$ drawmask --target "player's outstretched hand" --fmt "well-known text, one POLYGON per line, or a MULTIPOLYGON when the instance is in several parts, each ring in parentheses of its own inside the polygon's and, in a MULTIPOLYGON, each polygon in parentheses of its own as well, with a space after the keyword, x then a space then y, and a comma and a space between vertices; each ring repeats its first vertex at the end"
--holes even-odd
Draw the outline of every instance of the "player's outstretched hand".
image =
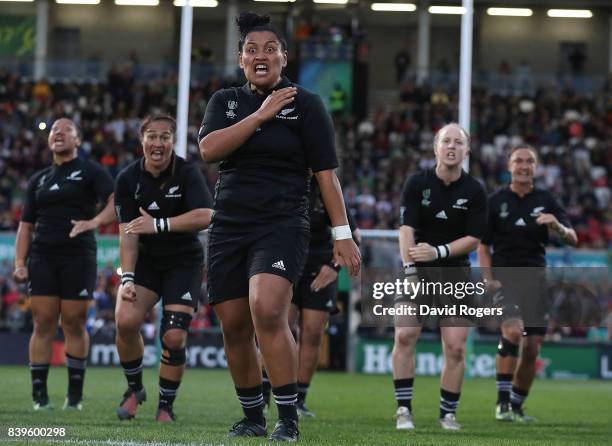
POLYGON ((435 248, 427 243, 418 243, 417 245, 408 249, 409 254, 412 259, 416 262, 431 262, 437 258, 437 253, 435 248))
POLYGON ((327 265, 323 265, 315 278, 312 282, 310 286, 312 291, 317 292, 322 289, 326 287, 336 280, 339 274, 334 269, 327 265))
POLYGON ((143 209, 140 206, 139 209, 141 216, 129 222, 125 228, 125 232, 129 234, 151 234, 155 233, 154 218, 150 215, 143 209))
POLYGON ((548 213, 540 213, 536 220, 536 223, 540 225, 546 225, 551 229, 557 231, 558 231, 561 225, 560 224, 556 217, 552 214, 548 213))
POLYGON ((333 249, 334 255, 334 264, 347 267, 351 276, 357 276, 360 270, 361 256, 359 250, 352 238, 351 239, 335 240, 333 249))
POLYGON ((96 222, 92 219, 93 220, 71 220, 73 227, 69 235, 70 238, 74 238, 80 234, 91 230, 95 230, 98 226, 96 222))
POLYGON ((28 270, 26 266, 19 266, 14 268, 13 275, 13 279, 18 283, 23 283, 27 282, 28 278, 28 270))
POLYGON ((297 87, 286 87, 281 89, 273 91, 264 101, 257 112, 263 121, 267 121, 274 118, 284 106, 294 101, 294 98, 297 93, 297 87))

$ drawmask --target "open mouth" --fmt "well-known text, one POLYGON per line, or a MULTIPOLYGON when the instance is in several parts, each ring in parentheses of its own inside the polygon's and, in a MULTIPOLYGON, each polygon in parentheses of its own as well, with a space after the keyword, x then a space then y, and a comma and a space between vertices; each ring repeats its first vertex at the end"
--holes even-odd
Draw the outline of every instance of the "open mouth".
POLYGON ((151 151, 151 160, 154 161, 160 161, 163 159, 164 155, 164 151, 162 150, 156 150, 158 149, 151 151))
POLYGON ((259 75, 264 75, 268 73, 268 68, 266 64, 263 64, 259 63, 255 65, 255 73, 259 75))

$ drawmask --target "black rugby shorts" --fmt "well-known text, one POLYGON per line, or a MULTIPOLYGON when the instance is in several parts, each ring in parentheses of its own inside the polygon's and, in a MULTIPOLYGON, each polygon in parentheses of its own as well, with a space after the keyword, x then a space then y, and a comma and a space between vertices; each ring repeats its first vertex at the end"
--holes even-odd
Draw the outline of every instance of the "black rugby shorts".
POLYGON ((62 299, 73 300, 84 300, 91 299, 95 288, 97 273, 96 256, 57 256, 36 254, 31 256, 28 261, 28 269, 29 281, 28 288, 30 296, 57 296, 62 299))
POLYGON ((296 282, 301 274, 306 260, 310 235, 309 231, 305 228, 279 225, 265 228, 257 228, 247 233, 222 233, 213 231, 209 234, 208 253, 209 264, 208 291, 209 303, 213 305, 228 300, 248 297, 249 291, 249 279, 256 274, 267 273, 284 277, 292 283, 296 282))
POLYGON ((337 279, 324 288, 316 292, 309 288, 312 282, 318 274, 323 265, 307 265, 304 270, 304 274, 300 278, 294 286, 294 291, 292 303, 301 309, 317 310, 334 314, 338 312, 337 307, 338 281, 337 279))

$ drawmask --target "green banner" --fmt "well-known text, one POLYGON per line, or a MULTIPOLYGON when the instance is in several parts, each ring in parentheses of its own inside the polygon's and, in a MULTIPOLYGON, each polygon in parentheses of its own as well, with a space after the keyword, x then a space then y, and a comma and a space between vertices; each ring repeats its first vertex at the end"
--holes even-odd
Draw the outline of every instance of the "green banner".
MULTIPOLYGON (((97 262, 99 267, 104 267, 110 263, 115 267, 119 267, 119 241, 117 236, 100 235, 96 237, 98 246, 97 255, 97 262)), ((0 234, 0 261, 13 261, 15 256, 15 251, 14 247, 15 243, 15 234, 11 233, 9 234, 0 234)))
POLYGON ((32 16, 4 16, 0 18, 0 56, 22 57, 34 54, 36 27, 36 17, 32 16))
MULTIPOLYGON (((538 376, 556 379, 573 379, 612 378, 612 374, 606 376, 600 372, 604 367, 600 365, 600 356, 599 347, 595 344, 574 344, 558 343, 544 345, 536 364, 538 376)), ((392 339, 358 339, 355 356, 356 364, 355 370, 361 373, 372 374, 388 374, 392 372, 391 357, 393 343, 392 339)), ((474 344, 473 350, 468 359, 469 368, 473 377, 494 377, 497 345, 496 341, 485 341, 477 340, 474 344)), ((443 357, 441 351, 441 345, 439 340, 420 340, 417 345, 416 370, 416 375, 439 375, 443 365, 443 357)))

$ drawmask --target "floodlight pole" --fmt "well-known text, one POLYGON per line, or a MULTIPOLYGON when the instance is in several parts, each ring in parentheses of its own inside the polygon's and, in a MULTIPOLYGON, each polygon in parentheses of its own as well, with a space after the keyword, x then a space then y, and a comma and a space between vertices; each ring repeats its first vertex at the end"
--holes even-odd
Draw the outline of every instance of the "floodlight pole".
POLYGON ((193 6, 192 8, 190 1, 186 1, 184 6, 182 6, 181 19, 180 51, 179 62, 178 94, 177 109, 177 138, 175 148, 177 154, 185 159, 187 152, 188 118, 189 102, 191 60, 192 40, 193 6))
MULTIPOLYGON (((470 129, 471 107, 471 91, 472 69, 473 24, 473 0, 463 0, 463 6, 465 10, 462 16, 461 29, 460 69, 459 88, 459 124, 469 133, 470 129)), ((466 171, 469 171, 469 158, 466 158, 463 166, 466 171)))

